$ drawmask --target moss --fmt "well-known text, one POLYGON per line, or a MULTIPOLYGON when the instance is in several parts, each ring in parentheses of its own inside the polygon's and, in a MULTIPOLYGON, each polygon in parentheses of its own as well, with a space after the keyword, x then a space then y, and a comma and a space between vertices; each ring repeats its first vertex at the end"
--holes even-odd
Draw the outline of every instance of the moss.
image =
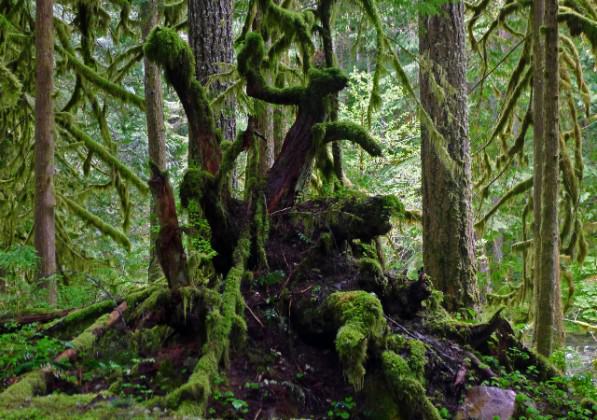
POLYGON ((93 346, 98 338, 97 331, 102 328, 103 328, 110 315, 109 314, 105 314, 100 317, 89 327, 71 341, 73 348, 77 350, 77 352, 86 352, 90 350, 93 346))
POLYGON ((382 353, 382 363, 386 380, 395 396, 401 403, 400 407, 404 409, 407 418, 418 418, 426 420, 431 419, 441 419, 440 414, 427 397, 425 393, 425 389, 419 380, 418 380, 405 359, 392 351, 386 351, 382 353))
MULTIPOLYGON (((234 266, 230 269, 224 281, 224 287, 220 307, 211 309, 207 317, 207 341, 203 348, 203 353, 196 365, 194 370, 186 383, 166 396, 164 401, 168 407, 178 408, 178 414, 200 416, 204 415, 208 399, 211 392, 211 381, 218 373, 218 369, 222 361, 227 362, 230 343, 230 337, 234 327, 241 325, 239 310, 242 300, 240 289, 250 249, 249 231, 245 229, 238 242, 233 255, 234 266)), ((241 331, 246 331, 246 326, 242 324, 241 331)))
POLYGON ((22 85, 13 73, 0 62, 0 110, 9 109, 15 106, 18 102, 21 96, 22 89, 22 85))
POLYGON ((138 96, 115 83, 103 77, 79 60, 72 54, 64 48, 59 45, 56 45, 56 49, 65 57, 77 73, 90 82, 107 93, 125 102, 131 103, 135 105, 144 112, 145 109, 145 101, 143 97, 138 96))
POLYGON ((338 354, 344 369, 344 373, 349 383, 354 386, 356 390, 362 389, 364 377, 366 372, 364 364, 366 360, 368 347, 371 342, 380 341, 386 330, 386 324, 381 303, 375 295, 362 291, 350 291, 348 292, 337 292, 330 295, 325 301, 326 308, 341 325, 337 333, 335 343, 338 354))
POLYGON ((33 396, 42 394, 46 392, 46 385, 45 374, 43 370, 36 370, 25 375, 17 382, 5 389, 0 395, 0 407, 8 407, 16 405, 25 401, 33 397, 33 396))
POLYGON ((374 291, 377 295, 382 295, 388 285, 388 281, 383 271, 383 269, 379 261, 373 258, 362 258, 358 260, 359 274, 359 280, 358 280, 360 287, 368 291, 374 291))
POLYGON ((60 195, 60 200, 64 202, 70 209, 70 210, 82 220, 98 229, 99 231, 113 239, 116 242, 121 245, 127 250, 131 251, 131 244, 126 234, 122 231, 103 221, 100 217, 95 215, 74 201, 64 196, 60 195))
POLYGON ((209 172, 191 167, 184 175, 180 188, 180 196, 182 207, 188 208, 190 201, 197 200, 205 194, 208 186, 212 185, 214 178, 209 172))
POLYGON ((144 47, 144 52, 148 59, 161 65, 168 69, 178 69, 179 75, 188 83, 195 79, 195 71, 193 54, 188 44, 179 35, 176 31, 170 28, 160 27, 156 27, 151 32, 147 38, 144 47))
POLYGON ((304 98, 306 91, 304 87, 300 86, 281 88, 270 86, 261 72, 265 57, 265 48, 263 39, 259 33, 251 32, 246 35, 244 43, 241 48, 238 55, 238 67, 239 73, 247 79, 247 94, 258 99, 271 103, 285 105, 298 105, 304 98))
POLYGON ((170 290, 166 288, 160 288, 154 291, 153 291, 151 295, 144 300, 134 311, 133 316, 135 319, 140 318, 146 313, 150 312, 163 305, 170 300, 171 296, 170 290))
POLYGON ((123 418, 140 419, 151 418, 145 408, 128 400, 119 400, 106 392, 98 394, 79 394, 71 395, 56 393, 47 396, 37 397, 15 406, 3 406, 0 410, 0 419, 43 419, 62 420, 75 418, 92 420, 101 419, 123 418))
POLYGON ((149 188, 147 182, 134 173, 127 165, 122 162, 103 146, 95 141, 73 122, 69 114, 62 114, 58 114, 58 121, 64 130, 77 141, 82 142, 85 146, 102 160, 114 168, 126 179, 132 183, 140 192, 145 193, 149 191, 149 188))
POLYGON ((387 349, 401 354, 406 352, 406 356, 407 363, 412 374, 421 384, 425 384, 425 368, 427 361, 426 352, 427 348, 425 344, 419 340, 408 338, 398 334, 393 334, 387 341, 387 349))
POLYGON ((78 327, 82 324, 89 322, 89 319, 105 313, 109 311, 117 305, 113 300, 105 300, 74 311, 62 318, 53 321, 45 325, 42 330, 45 334, 59 330, 66 330, 72 327, 78 327))
POLYGON ((148 355, 156 353, 167 339, 174 331, 172 328, 166 325, 158 325, 151 328, 147 328, 135 331, 132 336, 136 350, 140 354, 148 355))
POLYGON ((313 128, 315 138, 324 143, 341 140, 348 140, 362 147, 366 152, 372 156, 381 156, 382 152, 381 148, 369 133, 369 132, 359 125, 358 124, 346 121, 334 121, 332 122, 322 123, 316 124, 313 128))

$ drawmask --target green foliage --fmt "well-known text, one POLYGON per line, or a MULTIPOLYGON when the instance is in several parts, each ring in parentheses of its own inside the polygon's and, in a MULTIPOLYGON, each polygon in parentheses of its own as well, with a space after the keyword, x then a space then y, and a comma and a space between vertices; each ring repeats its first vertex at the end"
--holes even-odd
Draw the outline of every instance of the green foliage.
POLYGON ((339 401, 330 401, 330 407, 327 412, 327 419, 341 419, 346 420, 351 418, 352 414, 356 412, 357 404, 351 396, 346 396, 343 400, 339 401))

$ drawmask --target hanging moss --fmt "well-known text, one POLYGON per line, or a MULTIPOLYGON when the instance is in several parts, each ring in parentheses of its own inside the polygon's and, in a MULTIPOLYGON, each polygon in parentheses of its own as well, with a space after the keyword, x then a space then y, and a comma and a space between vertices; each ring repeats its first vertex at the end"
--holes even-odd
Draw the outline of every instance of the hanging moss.
POLYGON ((597 53, 597 21, 583 14, 578 12, 572 8, 563 6, 559 8, 558 20, 566 23, 570 29, 571 34, 574 36, 581 34, 587 37, 593 48, 593 53, 597 53))
POLYGON ((475 227, 482 229, 487 221, 503 204, 507 202, 512 198, 523 193, 531 188, 533 184, 533 178, 531 177, 520 182, 513 187, 503 195, 500 199, 485 215, 482 219, 475 223, 475 227))
POLYGON ((145 102, 143 98, 127 90, 103 77, 94 70, 87 66, 76 58, 75 56, 59 45, 55 48, 67 59, 69 64, 84 78, 96 86, 112 96, 125 102, 133 104, 143 111, 145 110, 145 102))
POLYGON ((365 362, 367 358, 367 351, 370 344, 381 340, 386 330, 386 323, 381 303, 375 295, 364 291, 350 291, 348 292, 336 292, 327 297, 325 304, 326 310, 342 325, 338 330, 335 342, 336 347, 347 381, 357 390, 362 390, 365 373, 365 362))
POLYGON ((78 141, 84 143, 87 148, 92 151, 101 159, 118 170, 124 178, 132 182, 140 192, 145 193, 149 191, 149 188, 146 182, 133 172, 128 166, 123 163, 103 146, 95 141, 74 123, 68 114, 59 113, 57 116, 57 121, 68 134, 78 141))
POLYGON ((93 214, 72 200, 66 197, 61 195, 60 200, 64 202, 77 216, 85 222, 95 227, 104 234, 110 237, 125 248, 130 251, 131 247, 131 243, 125 233, 104 222, 101 218, 93 214))
POLYGON ((407 418, 417 418, 425 420, 439 420, 442 418, 438 411, 426 396, 425 388, 416 378, 405 359, 392 351, 386 351, 382 353, 382 363, 387 383, 391 388, 396 398, 401 402, 400 407, 404 409, 407 413, 407 418))
POLYGON ((22 89, 22 85, 13 73, 0 62, 0 111, 12 108, 17 104, 21 96, 22 89))

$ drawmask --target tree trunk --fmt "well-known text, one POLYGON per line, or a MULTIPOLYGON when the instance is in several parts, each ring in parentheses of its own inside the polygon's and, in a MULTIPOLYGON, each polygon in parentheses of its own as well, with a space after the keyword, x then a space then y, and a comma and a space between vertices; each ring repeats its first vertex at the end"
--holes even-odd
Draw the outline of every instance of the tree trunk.
MULTIPOLYGON (((164 124, 162 90, 159 68, 157 64, 153 63, 144 56, 144 81, 148 143, 148 152, 150 161, 163 173, 166 169, 165 130, 164 124)), ((156 202, 152 194, 150 201, 150 258, 148 270, 148 281, 152 282, 158 279, 162 274, 155 248, 159 227, 157 216, 156 202)), ((150 0, 143 4, 143 39, 145 40, 152 28, 157 25, 159 21, 158 0, 150 0)))
POLYGON ((450 310, 473 306, 479 301, 475 280, 475 262, 472 216, 472 193, 470 148, 468 134, 465 37, 464 28, 464 5, 461 1, 444 5, 440 14, 432 16, 421 16, 420 39, 420 52, 428 66, 422 66, 420 73, 421 99, 423 106, 431 116, 436 126, 447 142, 447 148, 452 158, 458 163, 460 171, 452 176, 447 170, 434 150, 428 129, 422 126, 423 220, 423 252, 425 269, 435 286, 444 292, 446 307, 450 310), (439 84, 445 96, 445 101, 437 97, 432 84, 439 84), (448 81, 449 86, 442 85, 442 80, 448 81))
MULTIPOLYGON (((541 34, 541 27, 543 23, 544 11, 544 0, 534 0, 532 8, 532 35, 533 49, 532 53, 533 75, 533 104, 533 175, 533 237, 538 239, 533 241, 534 249, 534 264, 533 269, 534 309, 535 317, 539 307, 538 299, 540 286, 541 256, 540 225, 541 220, 542 182, 544 135, 543 131, 544 121, 543 109, 544 47, 543 38, 541 34)), ((534 343, 537 339, 537 328, 534 329, 534 343)))
MULTIPOLYGON (((209 77, 222 72, 221 64, 233 64, 232 22, 233 0, 189 0, 189 41, 195 56, 197 77, 203 86, 208 82, 209 77)), ((236 126, 235 113, 235 100, 231 97, 225 101, 224 108, 216 118, 218 127, 222 130, 224 138, 233 141, 235 137, 236 126)), ((221 93, 228 87, 226 82, 216 81, 210 84, 210 93, 213 98, 221 93)))
POLYGON ((550 88, 543 90, 543 133, 545 138, 543 156, 541 207, 540 242, 540 269, 539 288, 537 298, 536 328, 537 348, 538 352, 546 356, 550 355, 559 336, 561 317, 559 274, 559 243, 558 210, 559 158, 559 72, 558 41, 558 23, 557 18, 558 4, 557 0, 546 0, 543 27, 545 31, 545 61, 544 84, 550 88))
MULTIPOLYGON (((332 8, 335 1, 322 1, 319 7, 320 18, 322 23, 322 41, 324 52, 326 67, 332 67, 336 66, 336 58, 334 50, 334 45, 332 33, 332 8)), ((334 172, 339 183, 343 185, 344 175, 342 161, 342 151, 340 143, 334 142, 332 145, 332 151, 334 172)), ((338 121, 338 94, 334 94, 330 96, 329 112, 329 121, 338 121)))
POLYGON ((37 0, 36 7, 35 41, 36 49, 36 90, 35 113, 35 213, 35 246, 40 259, 40 278, 48 280, 48 300, 51 305, 57 304, 57 289, 56 280, 51 278, 56 272, 55 222, 54 218, 55 200, 53 181, 54 168, 53 111, 52 93, 53 89, 53 0, 37 0))

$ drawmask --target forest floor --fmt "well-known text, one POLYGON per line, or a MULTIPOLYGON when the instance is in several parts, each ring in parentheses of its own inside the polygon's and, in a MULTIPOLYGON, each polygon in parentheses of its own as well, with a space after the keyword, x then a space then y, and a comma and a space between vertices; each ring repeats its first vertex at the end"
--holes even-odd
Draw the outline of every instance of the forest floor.
MULTIPOLYGON (((334 292, 363 289, 362 256, 349 248, 326 244, 310 235, 299 234, 287 223, 273 228, 267 247, 269 267, 255 270, 251 280, 243 283, 247 337, 232 337, 233 345, 219 376, 214 378, 206 413, 209 418, 247 419, 288 418, 294 417, 324 419, 373 418, 400 418, 391 412, 382 364, 374 349, 370 349, 363 392, 348 384, 334 345, 335 334, 317 333, 300 315, 322 302, 334 292)), ((46 371, 47 387, 39 396, 5 400, 0 406, 0 419, 89 418, 171 418, 179 416, 159 403, 160 398, 187 383, 197 363, 205 338, 195 329, 179 330, 163 323, 166 307, 157 307, 140 318, 123 317, 101 336, 91 349, 70 361, 52 362, 54 356, 63 350, 75 347, 70 340, 95 322, 94 317, 55 333, 47 334, 44 323, 21 325, 8 322, 0 329, 0 348, 6 351, 0 358, 0 401, 3 391, 40 366, 46 371)), ((597 412, 591 400, 596 398, 596 392, 590 376, 573 379, 546 373, 541 361, 507 337, 493 337, 495 346, 463 344, 457 337, 438 333, 429 321, 431 307, 427 305, 419 313, 403 318, 386 310, 387 334, 404 337, 406 341, 423 343, 424 354, 420 368, 426 394, 442 418, 456 418, 470 389, 481 386, 492 386, 517 393, 519 415, 537 419, 560 418, 592 419, 597 412)), ((409 286, 410 281, 386 273, 386 279, 409 286)), ((329 323, 326 318, 313 323, 329 323)))

